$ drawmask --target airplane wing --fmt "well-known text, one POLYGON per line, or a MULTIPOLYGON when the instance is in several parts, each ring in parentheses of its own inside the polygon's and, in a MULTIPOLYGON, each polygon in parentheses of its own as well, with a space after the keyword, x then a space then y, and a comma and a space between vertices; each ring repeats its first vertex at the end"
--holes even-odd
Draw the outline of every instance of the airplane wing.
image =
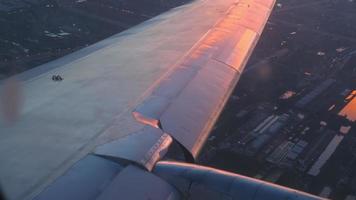
MULTIPOLYGON (((21 80, 23 101, 23 106, 18 120, 15 125, 8 125, 2 119, 0 126, 0 156, 1 160, 0 177, 5 192, 10 199, 108 199, 181 199, 182 192, 177 185, 167 181, 162 177, 170 177, 165 172, 167 164, 161 162, 157 165, 174 141, 184 149, 187 160, 194 161, 202 147, 244 69, 245 65, 259 38, 274 5, 274 0, 197 0, 172 10, 125 31, 79 51, 21 74, 14 78, 21 80), (51 77, 58 74, 62 76, 64 81, 58 82, 51 81, 51 77)), ((249 200, 258 190, 260 195, 286 190, 272 186, 266 191, 258 189, 263 183, 251 184, 249 200)), ((299 197, 297 192, 293 190, 292 195, 299 197)), ((176 165, 180 171, 182 166, 176 165)))
POLYGON ((236 84, 245 66, 247 61, 261 34, 264 26, 271 11, 273 5, 273 1, 241 1, 237 4, 230 7, 228 13, 209 30, 206 34, 188 54, 159 83, 141 105, 134 111, 134 115, 138 121, 161 129, 172 136, 176 140, 185 147, 192 157, 196 157, 205 141, 210 131, 236 84))

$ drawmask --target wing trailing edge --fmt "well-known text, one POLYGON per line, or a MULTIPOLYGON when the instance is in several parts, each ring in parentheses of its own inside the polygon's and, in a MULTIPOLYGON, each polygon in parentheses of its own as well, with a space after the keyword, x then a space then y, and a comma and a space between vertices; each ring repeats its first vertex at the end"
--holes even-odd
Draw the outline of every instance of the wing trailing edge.
POLYGON ((208 31, 208 32, 182 60, 182 61, 172 68, 171 72, 167 74, 165 78, 157 84, 151 93, 133 112, 134 117, 140 122, 160 129, 171 136, 189 152, 195 159, 206 140, 213 126, 221 112, 232 91, 236 85, 252 52, 258 41, 273 7, 275 0, 241 0, 234 4, 227 12, 225 16, 208 31))
POLYGON ((115 161, 115 160, 131 162, 144 168, 150 172, 155 165, 157 161, 161 160, 166 153, 173 140, 169 135, 164 133, 159 129, 147 126, 135 133, 133 133, 127 136, 99 146, 92 152, 96 155, 104 157, 115 161))

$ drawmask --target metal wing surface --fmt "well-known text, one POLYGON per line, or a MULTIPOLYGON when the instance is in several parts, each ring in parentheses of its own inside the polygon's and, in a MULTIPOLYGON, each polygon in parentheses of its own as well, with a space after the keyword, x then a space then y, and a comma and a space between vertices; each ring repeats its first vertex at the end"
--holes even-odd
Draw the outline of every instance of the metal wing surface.
POLYGON ((210 131, 241 75, 248 59, 260 36, 274 4, 274 0, 254 1, 243 0, 231 6, 223 18, 214 25, 189 53, 158 83, 151 93, 145 100, 134 112, 134 115, 138 121, 161 129, 175 139, 187 149, 191 154, 193 158, 196 157, 210 132, 210 131))
MULTIPOLYGON (((163 157, 168 147, 174 139, 183 146, 192 158, 196 157, 243 71, 247 61, 259 38, 274 4, 274 0, 196 0, 185 5, 172 10, 107 39, 59 59, 20 74, 13 78, 20 80, 23 102, 19 120, 11 126, 0 119, 0 178, 5 192, 10 199, 31 199, 55 180, 60 177, 79 160, 91 153, 107 158, 116 158, 131 162, 150 170, 158 160, 163 157), (64 80, 60 82, 51 81, 52 74, 60 74, 64 80), (140 134, 144 135, 145 140, 139 141, 140 134)), ((121 166, 115 166, 98 159, 85 158, 85 162, 98 162, 112 169, 112 173, 105 172, 97 173, 101 178, 95 179, 106 183, 113 178, 121 166)), ((102 190, 92 190, 97 186, 87 186, 98 196, 102 190)), ((135 172, 135 168, 130 167, 125 173, 135 172)), ((5 87, 6 81, 0 84, 0 90, 5 87)), ((147 178, 154 182, 158 180, 147 178)))

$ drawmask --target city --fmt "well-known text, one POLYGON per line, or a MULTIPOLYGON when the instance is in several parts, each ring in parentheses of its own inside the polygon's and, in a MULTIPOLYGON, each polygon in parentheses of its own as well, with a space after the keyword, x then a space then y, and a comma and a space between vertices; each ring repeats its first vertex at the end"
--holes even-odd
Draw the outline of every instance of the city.
POLYGON ((207 165, 217 167, 301 190, 332 199, 354 199, 356 188, 355 156, 356 150, 356 97, 356 58, 355 54, 356 42, 353 36, 356 32, 356 27, 353 22, 355 15, 351 10, 356 8, 354 1, 279 1, 267 25, 263 35, 243 75, 240 83, 235 90, 209 139, 201 158, 201 162, 207 165))

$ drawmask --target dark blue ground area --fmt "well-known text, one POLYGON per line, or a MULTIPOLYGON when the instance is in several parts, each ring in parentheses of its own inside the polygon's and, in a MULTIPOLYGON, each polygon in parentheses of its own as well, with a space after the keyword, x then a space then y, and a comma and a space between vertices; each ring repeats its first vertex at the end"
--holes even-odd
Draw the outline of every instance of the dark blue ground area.
POLYGON ((5 0, 0 2, 0 80, 9 76, 29 69, 65 55, 115 34, 135 25, 174 7, 184 4, 188 0, 167 0, 163 1, 157 0, 123 0, 119 1, 115 0, 105 0, 101 1, 91 0, 65 0, 61 1, 51 0, 5 0))

